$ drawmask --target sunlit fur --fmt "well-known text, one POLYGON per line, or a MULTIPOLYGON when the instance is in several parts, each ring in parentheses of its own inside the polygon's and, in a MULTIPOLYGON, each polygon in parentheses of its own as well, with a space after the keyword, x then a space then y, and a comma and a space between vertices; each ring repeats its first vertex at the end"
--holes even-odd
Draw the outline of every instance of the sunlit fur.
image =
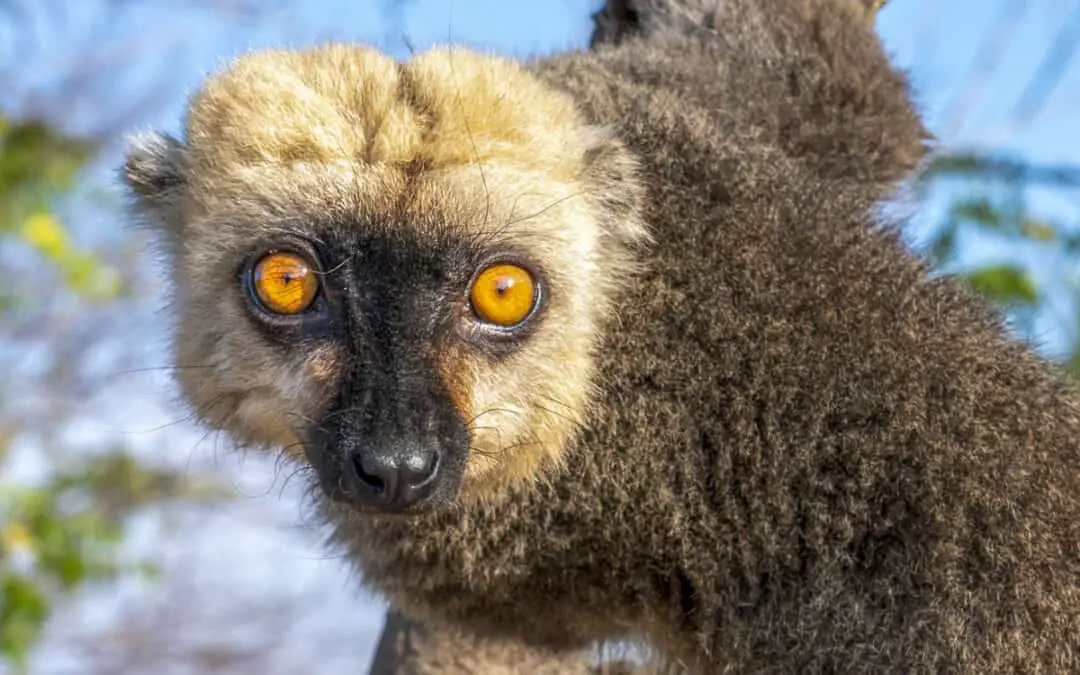
POLYGON ((318 419, 349 354, 276 348, 251 328, 236 277, 241 254, 274 231, 318 232, 310 223, 328 217, 363 228, 369 214, 405 209, 416 235, 396 249, 411 253, 416 239, 439 247, 441 228, 523 246, 552 274, 549 313, 511 357, 484 362, 462 342, 434 347, 450 397, 471 417, 476 437, 464 498, 405 517, 372 516, 350 504, 321 500, 336 544, 399 612, 482 640, 509 640, 539 649, 574 650, 598 641, 635 637, 692 673, 1080 673, 1080 392, 1028 346, 1013 341, 995 313, 958 282, 931 274, 875 207, 924 157, 926 134, 907 87, 864 18, 879 0, 609 0, 610 14, 627 18, 606 46, 554 55, 519 65, 462 51, 435 50, 400 68, 370 51, 341 47, 247 56, 195 96, 184 142, 151 136, 130 155, 126 174, 146 213, 166 235, 178 301, 177 366, 186 391, 208 420, 245 440, 288 446, 305 418, 318 419))
MULTIPOLYGON (((210 366, 214 371, 178 369, 186 394, 210 424, 230 430, 242 441, 300 449, 298 428, 318 416, 333 394, 340 357, 332 348, 286 355, 265 350, 244 317, 239 285, 229 281, 229 269, 251 240, 314 214, 352 215, 362 228, 366 217, 381 212, 407 213, 404 222, 437 247, 441 232, 430 230, 433 214, 454 232, 495 244, 507 240, 545 268, 552 289, 545 301, 545 319, 516 356, 496 363, 453 344, 440 350, 439 367, 453 400, 473 431, 463 498, 483 497, 513 481, 533 481, 558 459, 583 418, 593 385, 593 347, 613 295, 633 266, 627 247, 647 238, 637 215, 632 160, 604 130, 586 125, 569 97, 544 86, 514 62, 458 48, 436 48, 401 65, 372 49, 334 44, 307 51, 269 51, 246 55, 209 81, 191 100, 184 147, 177 150, 186 189, 167 205, 184 245, 174 247, 179 316, 176 344, 178 364, 210 366)), ((142 153, 150 158, 163 141, 153 137, 142 153)), ((136 175, 141 150, 136 148, 128 165, 136 175)))

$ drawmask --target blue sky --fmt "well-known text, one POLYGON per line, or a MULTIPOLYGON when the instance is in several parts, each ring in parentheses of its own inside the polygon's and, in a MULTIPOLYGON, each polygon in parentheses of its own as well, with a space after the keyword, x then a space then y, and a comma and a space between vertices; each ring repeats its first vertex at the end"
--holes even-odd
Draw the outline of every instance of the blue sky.
MULTIPOLYGON (((503 0, 329 0, 318 2, 268 0, 261 5, 271 9, 255 19, 231 9, 237 0, 118 2, 107 0, 18 0, 12 4, 23 9, 23 21, 13 25, 0 10, 0 73, 6 82, 0 105, 8 111, 44 111, 75 130, 92 131, 124 113, 126 126, 176 127, 185 97, 205 75, 244 50, 270 46, 299 46, 329 39, 373 43, 402 58, 406 54, 402 32, 419 48, 445 41, 463 42, 517 56, 534 55, 584 44, 590 30, 589 15, 600 3, 582 0, 507 1, 503 0), (89 75, 90 86, 75 97, 63 84, 74 74, 89 75)), ((1047 162, 1080 158, 1080 59, 1075 60, 1042 106, 1043 114, 1014 129, 1014 108, 1058 30, 1069 30, 1080 43, 1080 0, 893 0, 879 17, 879 31, 897 63, 911 72, 930 124, 949 144, 989 144, 1006 147, 1047 162), (1004 15, 1007 28, 993 72, 983 81, 977 97, 963 96, 978 54, 1004 15), (957 110, 964 112, 962 126, 951 123, 957 110)))
MULTIPOLYGON (((301 46, 325 40, 359 41, 376 45, 401 58, 406 55, 404 32, 417 48, 448 41, 461 42, 522 57, 583 45, 590 30, 589 15, 600 3, 582 0, 507 1, 485 0, 325 0, 318 2, 268 0, 261 5, 270 9, 256 18, 230 8, 242 4, 236 0, 121 2, 106 0, 23 0, 15 2, 31 20, 12 25, 0 12, 0 79, 6 81, 0 107, 10 112, 44 112, 76 132, 154 127, 176 131, 186 95, 208 74, 242 51, 269 46, 301 46), (68 83, 73 76, 87 82, 74 96, 68 83)), ((992 146, 1052 164, 1080 158, 1080 59, 1074 59, 1040 107, 1040 115, 1017 122, 1016 106, 1059 30, 1080 44, 1080 0, 893 0, 879 17, 879 31, 896 62, 910 72, 928 121, 947 146, 992 146), (975 66, 991 37, 998 57, 987 74, 975 66)), ((1038 213, 1077 221, 1077 197, 1035 190, 1033 207, 1038 213)), ((102 164, 116 164, 119 136, 113 135, 112 151, 102 156, 102 164)), ((935 218, 933 205, 923 213, 935 218)))
MULTIPOLYGON (((483 0, 405 0, 396 11, 390 1, 264 2, 272 10, 254 20, 229 10, 231 1, 118 3, 124 10, 107 10, 108 0, 20 2, 32 24, 0 25, 0 69, 14 68, 15 91, 4 94, 5 107, 52 88, 63 74, 76 71, 98 73, 108 84, 76 102, 74 127, 90 129, 145 91, 161 91, 150 121, 176 119, 184 91, 194 87, 205 74, 239 51, 266 46, 297 46, 329 39, 374 43, 398 56, 405 55, 402 28, 418 47, 448 41, 463 42, 516 55, 531 55, 583 44, 589 33, 589 15, 599 3, 581 0, 507 1, 483 0), (214 4, 224 9, 199 9, 201 4, 214 4)), ((899 65, 911 69, 932 124, 945 127, 950 104, 971 71, 974 58, 1005 9, 1010 14, 1009 40, 980 98, 967 107, 966 123, 955 140, 973 141, 1006 124, 1021 91, 1034 72, 1056 29, 1077 21, 1080 5, 1076 0, 895 0, 880 14, 879 31, 899 65)), ((1080 70, 1075 63, 1045 106, 1057 114, 1037 119, 1013 138, 1020 148, 1041 158, 1076 157, 1080 142, 1075 132, 1063 144, 1061 132, 1080 101, 1080 70)), ((46 96, 46 106, 63 104, 63 91, 46 96)))

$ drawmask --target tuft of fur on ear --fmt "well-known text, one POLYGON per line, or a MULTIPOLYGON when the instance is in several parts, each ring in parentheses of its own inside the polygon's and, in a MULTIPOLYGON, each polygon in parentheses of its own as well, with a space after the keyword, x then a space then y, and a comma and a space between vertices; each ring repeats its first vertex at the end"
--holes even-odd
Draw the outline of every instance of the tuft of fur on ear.
POLYGON ((122 179, 134 195, 137 207, 145 214, 154 226, 170 226, 180 221, 176 218, 177 202, 187 183, 186 172, 185 147, 180 141, 168 135, 150 132, 136 135, 128 140, 129 147, 122 170, 122 179))

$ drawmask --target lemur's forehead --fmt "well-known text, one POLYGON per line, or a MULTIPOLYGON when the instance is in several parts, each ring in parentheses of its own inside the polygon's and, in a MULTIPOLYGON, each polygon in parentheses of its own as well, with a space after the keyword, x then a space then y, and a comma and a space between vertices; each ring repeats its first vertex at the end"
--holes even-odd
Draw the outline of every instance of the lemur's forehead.
POLYGON ((435 48, 401 64, 375 50, 360 46, 328 45, 306 50, 253 52, 236 60, 230 67, 209 80, 192 99, 186 127, 192 162, 203 172, 227 173, 257 164, 347 163, 357 168, 404 167, 442 168, 488 162, 510 163, 524 169, 535 168, 550 176, 571 180, 581 164, 579 134, 584 126, 570 98, 540 82, 513 61, 460 48, 435 48))
MULTIPOLYGON (((272 228, 282 221, 356 223, 358 227, 403 226, 428 235, 440 222, 462 233, 514 232, 522 246, 530 246, 522 237, 550 237, 555 223, 574 217, 583 207, 579 199, 587 142, 594 131, 584 122, 570 97, 542 83, 514 61, 457 48, 437 48, 401 64, 372 49, 358 46, 331 45, 300 51, 251 52, 208 81, 192 100, 187 121, 187 161, 193 177, 189 191, 196 208, 216 223, 199 231, 215 240, 248 238, 251 228, 272 228)), ((563 231, 545 247, 572 235, 563 231)), ((578 227, 577 240, 589 239, 578 227)))

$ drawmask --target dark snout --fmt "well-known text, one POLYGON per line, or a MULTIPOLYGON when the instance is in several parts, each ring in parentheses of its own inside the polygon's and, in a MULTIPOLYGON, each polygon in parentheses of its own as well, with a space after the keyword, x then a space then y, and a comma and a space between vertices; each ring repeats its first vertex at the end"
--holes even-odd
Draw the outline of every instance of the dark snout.
POLYGON ((463 419, 448 398, 437 391, 414 391, 412 396, 400 398, 382 389, 381 395, 366 395, 357 400, 343 402, 312 430, 308 455, 328 496, 366 511, 391 512, 408 512, 451 500, 457 495, 462 480, 469 443, 468 432, 463 419))
POLYGON ((343 466, 344 487, 348 498, 363 505, 389 511, 401 511, 420 503, 431 495, 439 484, 443 450, 435 439, 400 439, 385 449, 356 447, 346 451, 343 466))

